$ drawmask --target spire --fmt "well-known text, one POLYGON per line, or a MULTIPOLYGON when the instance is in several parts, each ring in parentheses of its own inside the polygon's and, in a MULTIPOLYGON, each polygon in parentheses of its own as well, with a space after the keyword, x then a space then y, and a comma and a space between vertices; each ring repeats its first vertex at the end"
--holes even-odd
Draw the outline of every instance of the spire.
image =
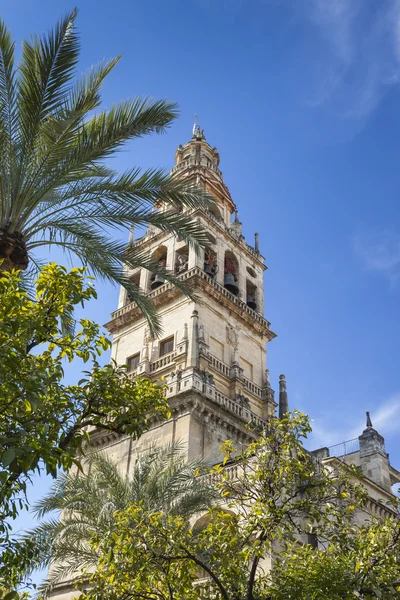
POLYGON ((366 424, 367 428, 371 428, 373 427, 372 422, 370 416, 370 414, 367 410, 366 415, 366 424))
POLYGON ((259 252, 259 234, 257 233, 254 234, 255 238, 255 251, 258 252, 259 252))
POLYGON ((285 375, 281 374, 279 377, 279 418, 284 418, 288 410, 288 397, 287 393, 285 375))

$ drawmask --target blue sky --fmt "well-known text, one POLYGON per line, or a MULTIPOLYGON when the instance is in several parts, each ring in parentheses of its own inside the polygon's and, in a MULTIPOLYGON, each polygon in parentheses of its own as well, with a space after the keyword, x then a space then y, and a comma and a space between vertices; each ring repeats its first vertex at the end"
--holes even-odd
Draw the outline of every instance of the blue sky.
MULTIPOLYGON (((314 420, 314 445, 331 445, 359 435, 363 429, 365 410, 370 410, 374 425, 385 437, 392 464, 400 468, 399 431, 400 427, 399 320, 400 282, 400 155, 400 0, 134 0, 83 0, 79 5, 78 25, 82 36, 82 68, 120 53, 124 54, 104 89, 104 104, 135 95, 149 95, 178 101, 182 115, 167 135, 134 142, 121 153, 115 163, 120 170, 135 165, 171 168, 176 147, 190 138, 194 112, 210 143, 218 147, 223 173, 239 211, 248 241, 259 230, 261 250, 269 268, 265 277, 265 313, 278 337, 268 347, 268 361, 275 388, 281 371, 287 376, 290 405, 308 412, 314 420)), ((2 0, 2 15, 18 42, 32 32, 43 32, 74 5, 64 0, 2 0)), ((117 303, 117 289, 99 284, 99 301, 90 308, 91 317, 104 324, 117 303)))

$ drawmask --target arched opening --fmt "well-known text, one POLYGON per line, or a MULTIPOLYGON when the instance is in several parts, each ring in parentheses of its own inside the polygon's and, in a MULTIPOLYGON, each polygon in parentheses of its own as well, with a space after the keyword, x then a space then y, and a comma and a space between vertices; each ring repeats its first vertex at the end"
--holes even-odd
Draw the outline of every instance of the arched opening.
POLYGON ((252 276, 250 277, 256 278, 257 275, 255 271, 252 267, 247 266, 246 268, 247 272, 252 276))
POLYGON ((205 251, 204 260, 204 272, 211 277, 214 277, 217 272, 218 268, 217 261, 217 255, 210 247, 206 247, 205 251))
POLYGON ((185 246, 176 251, 175 270, 176 274, 180 274, 185 272, 188 268, 189 252, 188 246, 186 244, 185 246))
MULTIPOLYGON (((155 250, 152 256, 152 260, 156 262, 158 269, 162 270, 166 270, 167 260, 167 249, 165 246, 161 246, 155 250)), ((165 278, 160 274, 156 272, 152 272, 150 279, 150 286, 151 290, 156 289, 165 283, 165 278)))
MULTIPOLYGON (((140 269, 137 273, 133 274, 130 278, 130 282, 133 287, 139 291, 140 285, 140 278, 141 276, 140 269)), ((127 291, 126 298, 126 304, 128 304, 134 301, 134 298, 127 291)))
POLYGON ((224 287, 232 294, 237 296, 239 293, 238 281, 239 279, 239 271, 238 262, 234 254, 230 251, 226 251, 225 255, 224 266, 224 287))
POLYGON ((247 306, 253 310, 257 310, 257 287, 252 283, 248 280, 246 282, 246 300, 247 306))
POLYGON ((217 220, 223 220, 223 218, 220 211, 215 202, 212 202, 209 207, 209 212, 217 218, 217 220))
MULTIPOLYGON (((206 513, 196 520, 192 527, 193 532, 194 531, 200 531, 207 527, 210 522, 214 519, 217 518, 211 514, 207 513, 206 513)), ((237 515, 232 510, 220 507, 218 512, 235 517, 237 515)))

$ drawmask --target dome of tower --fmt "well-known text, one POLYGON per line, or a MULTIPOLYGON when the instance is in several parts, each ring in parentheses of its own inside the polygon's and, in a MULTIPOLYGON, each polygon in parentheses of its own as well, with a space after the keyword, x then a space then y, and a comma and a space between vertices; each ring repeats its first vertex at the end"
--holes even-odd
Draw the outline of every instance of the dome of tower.
POLYGON ((172 174, 189 180, 197 185, 201 185, 214 195, 218 202, 226 208, 228 214, 232 214, 236 208, 228 189, 223 180, 223 175, 219 167, 220 160, 220 156, 216 147, 212 147, 207 141, 203 130, 195 121, 191 139, 184 145, 179 145, 175 155, 175 165, 172 170, 172 174))

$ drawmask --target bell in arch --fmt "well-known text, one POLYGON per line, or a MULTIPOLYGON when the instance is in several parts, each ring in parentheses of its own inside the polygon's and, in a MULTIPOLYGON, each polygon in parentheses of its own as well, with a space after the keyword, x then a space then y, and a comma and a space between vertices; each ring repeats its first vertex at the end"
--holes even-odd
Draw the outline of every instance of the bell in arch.
POLYGON ((237 284, 237 277, 238 267, 237 262, 235 258, 231 252, 227 252, 225 256, 224 271, 224 286, 228 291, 237 296, 239 293, 239 288, 237 284))
POLYGON ((165 283, 165 278, 158 274, 156 274, 153 279, 150 286, 152 290, 156 289, 165 283))
POLYGON ((236 283, 233 273, 225 273, 224 276, 224 287, 230 292, 235 295, 238 295, 239 291, 239 289, 236 283))

